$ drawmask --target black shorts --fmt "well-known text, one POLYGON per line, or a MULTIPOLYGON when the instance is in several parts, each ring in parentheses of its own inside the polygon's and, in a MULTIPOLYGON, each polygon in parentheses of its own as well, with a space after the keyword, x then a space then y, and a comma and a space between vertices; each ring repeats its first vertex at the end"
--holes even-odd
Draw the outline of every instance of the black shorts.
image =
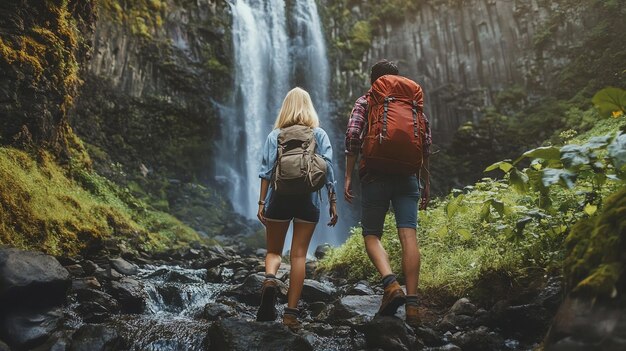
POLYGON ((278 194, 273 191, 266 206, 264 215, 267 220, 281 222, 290 222, 293 218, 294 222, 316 223, 319 221, 320 211, 313 201, 313 197, 317 193, 307 194, 290 195, 278 194))

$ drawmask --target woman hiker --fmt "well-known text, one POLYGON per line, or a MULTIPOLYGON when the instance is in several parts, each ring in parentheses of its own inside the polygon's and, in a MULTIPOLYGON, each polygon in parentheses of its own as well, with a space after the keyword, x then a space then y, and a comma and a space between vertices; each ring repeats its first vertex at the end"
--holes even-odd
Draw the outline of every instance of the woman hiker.
POLYGON ((291 269, 289 279, 288 304, 283 316, 283 323, 292 330, 300 329, 298 304, 304 283, 306 257, 310 241, 319 220, 321 196, 318 191, 300 193, 284 190, 289 186, 288 181, 282 183, 277 181, 277 177, 288 171, 282 170, 277 173, 276 168, 287 167, 291 164, 286 163, 288 151, 300 146, 298 158, 310 151, 311 157, 317 160, 318 168, 326 168, 324 176, 318 185, 327 189, 330 206, 330 218, 329 226, 334 226, 338 219, 332 160, 332 149, 329 138, 325 131, 319 127, 319 120, 309 94, 301 88, 295 88, 286 95, 276 120, 273 131, 269 133, 262 152, 262 162, 260 171, 261 185, 257 218, 266 226, 266 240, 267 252, 265 260, 265 280, 262 285, 261 302, 257 315, 257 321, 274 321, 277 314, 275 306, 278 289, 275 276, 280 266, 285 237, 291 222, 293 221, 293 236, 290 253, 291 269), (300 144, 294 135, 302 135, 305 142, 300 144))

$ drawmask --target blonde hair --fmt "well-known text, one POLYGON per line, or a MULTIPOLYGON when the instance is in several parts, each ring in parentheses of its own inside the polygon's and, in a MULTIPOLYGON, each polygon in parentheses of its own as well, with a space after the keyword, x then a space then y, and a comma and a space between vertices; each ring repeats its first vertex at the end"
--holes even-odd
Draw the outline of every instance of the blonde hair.
POLYGON ((275 122, 274 128, 284 128, 295 125, 305 125, 313 128, 319 126, 319 119, 312 102, 309 93, 298 87, 296 87, 287 93, 275 122))

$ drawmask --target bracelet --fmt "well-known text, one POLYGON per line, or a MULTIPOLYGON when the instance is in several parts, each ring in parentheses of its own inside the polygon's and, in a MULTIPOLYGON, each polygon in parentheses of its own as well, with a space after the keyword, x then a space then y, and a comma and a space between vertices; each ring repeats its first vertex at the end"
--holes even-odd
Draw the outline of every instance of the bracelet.
POLYGON ((259 200, 258 203, 258 205, 265 205, 265 201, 263 200, 259 200))

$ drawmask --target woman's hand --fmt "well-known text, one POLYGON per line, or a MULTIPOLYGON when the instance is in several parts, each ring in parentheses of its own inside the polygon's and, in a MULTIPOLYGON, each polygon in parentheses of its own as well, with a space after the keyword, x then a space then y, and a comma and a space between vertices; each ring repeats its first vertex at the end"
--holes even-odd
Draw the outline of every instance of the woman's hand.
POLYGON ((264 215, 265 205, 259 205, 258 211, 257 213, 257 217, 261 223, 265 226, 266 224, 266 219, 264 215))
POLYGON ((330 208, 329 213, 331 218, 328 224, 328 226, 334 227, 336 224, 338 220, 338 215, 336 206, 336 202, 331 202, 330 204, 330 208))

